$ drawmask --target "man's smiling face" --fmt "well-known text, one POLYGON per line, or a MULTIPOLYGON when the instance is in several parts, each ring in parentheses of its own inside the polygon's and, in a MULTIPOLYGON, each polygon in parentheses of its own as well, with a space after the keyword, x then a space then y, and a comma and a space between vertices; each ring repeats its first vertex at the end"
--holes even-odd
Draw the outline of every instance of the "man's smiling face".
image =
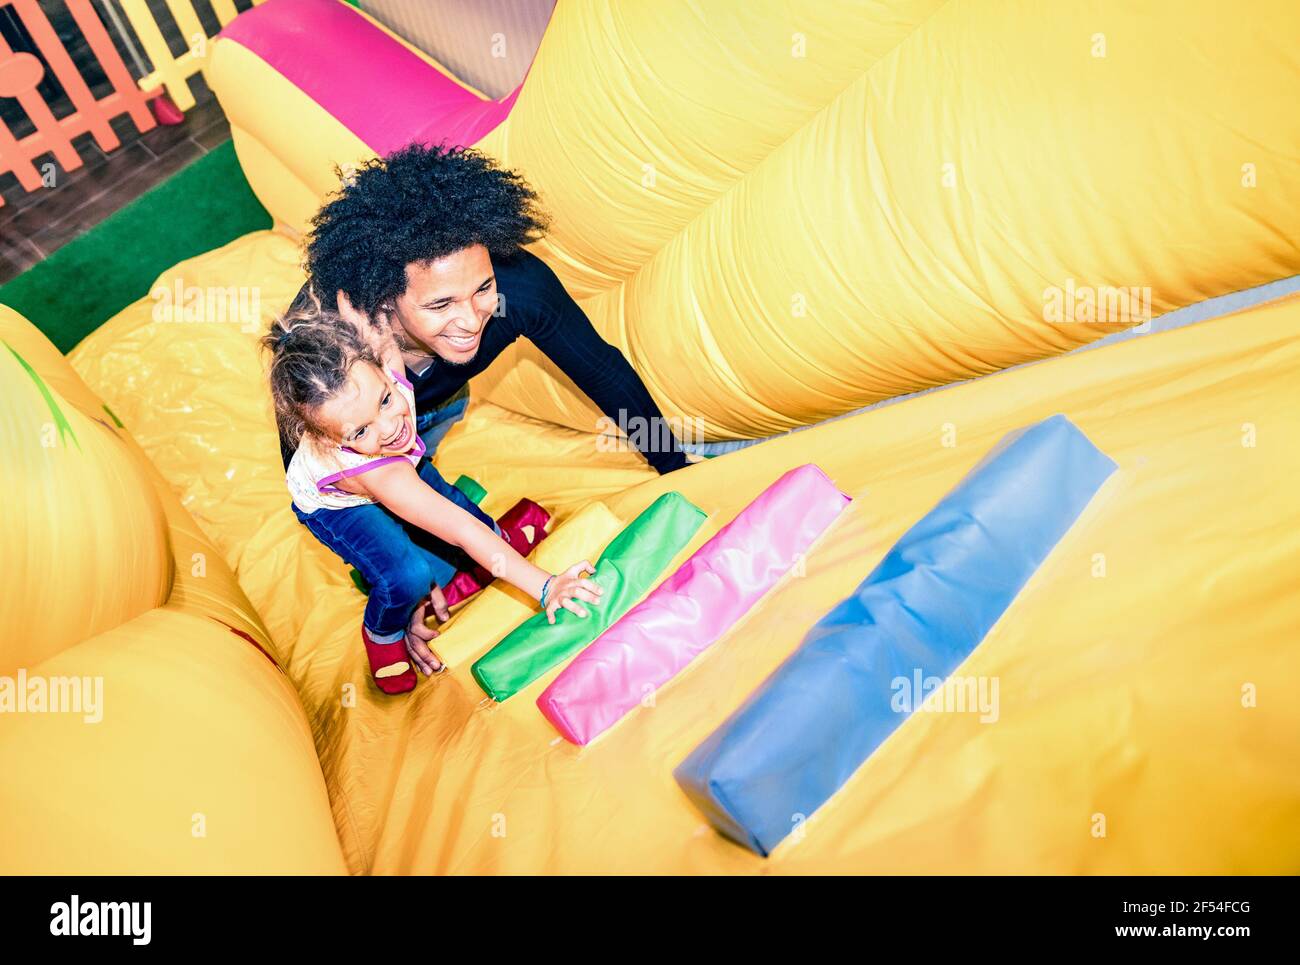
POLYGON ((406 269, 407 290, 394 301, 392 320, 405 336, 406 347, 418 351, 428 351, 453 364, 469 363, 478 352, 483 331, 497 307, 498 297, 490 254, 485 246, 473 245, 431 262, 409 264, 406 269))

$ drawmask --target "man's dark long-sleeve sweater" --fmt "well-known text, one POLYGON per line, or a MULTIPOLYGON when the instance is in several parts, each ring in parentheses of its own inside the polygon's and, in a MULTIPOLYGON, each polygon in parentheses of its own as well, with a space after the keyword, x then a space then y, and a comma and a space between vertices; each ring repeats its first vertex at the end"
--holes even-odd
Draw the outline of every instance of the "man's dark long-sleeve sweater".
MULTIPOLYGON (((508 259, 492 259, 497 288, 504 301, 504 313, 492 317, 484 329, 478 353, 470 363, 453 365, 437 357, 419 376, 408 368, 405 375, 413 384, 418 413, 432 411, 454 395, 473 377, 486 369, 506 347, 522 336, 528 338, 568 376, 614 424, 641 425, 654 428, 663 425, 662 412, 629 362, 617 348, 605 342, 550 268, 539 258, 523 249, 508 259)), ((686 466, 686 459, 674 434, 653 431, 629 435, 633 440, 642 435, 652 443, 666 435, 673 439, 670 450, 643 452, 648 462, 661 474, 686 466)), ((305 285, 294 304, 306 300, 305 285)), ((283 453, 286 466, 292 452, 283 453)))

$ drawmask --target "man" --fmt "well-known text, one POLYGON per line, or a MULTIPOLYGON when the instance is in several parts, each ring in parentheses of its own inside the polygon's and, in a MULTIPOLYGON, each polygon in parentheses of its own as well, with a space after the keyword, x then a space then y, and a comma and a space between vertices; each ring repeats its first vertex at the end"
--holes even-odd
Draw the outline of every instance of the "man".
MULTIPOLYGON (((437 419, 438 411, 518 337, 530 338, 614 423, 639 416, 647 426, 664 426, 662 414, 638 375, 618 349, 604 341, 546 264, 522 247, 543 235, 547 225, 536 195, 517 173, 502 169, 479 151, 413 146, 365 165, 315 217, 307 248, 311 282, 326 308, 354 309, 391 327, 402 354, 424 430, 437 419)), ((660 474, 680 468, 688 463, 674 435, 669 446, 643 453, 660 474)), ((307 298, 306 285, 294 305, 307 298)), ((645 433, 653 441, 660 433, 645 433)))
MULTIPOLYGON (((294 308, 305 308, 313 289, 325 307, 390 330, 400 350, 407 380, 413 384, 419 430, 430 452, 465 406, 458 393, 518 337, 530 338, 614 423, 665 426, 661 411, 620 350, 604 341, 546 264, 523 248, 543 234, 547 225, 535 192, 515 173, 501 168, 479 151, 415 145, 364 166, 315 217, 307 251, 310 279, 295 299, 294 308)), ((430 604, 440 621, 450 618, 440 587, 434 586, 429 602, 414 610, 406 636, 407 649, 417 667, 428 676, 442 666, 427 644, 437 634, 423 625, 430 604)), ((667 473, 688 464, 675 435, 659 431, 646 433, 650 448, 643 456, 659 473, 667 473)), ((286 467, 294 454, 282 445, 286 467)))

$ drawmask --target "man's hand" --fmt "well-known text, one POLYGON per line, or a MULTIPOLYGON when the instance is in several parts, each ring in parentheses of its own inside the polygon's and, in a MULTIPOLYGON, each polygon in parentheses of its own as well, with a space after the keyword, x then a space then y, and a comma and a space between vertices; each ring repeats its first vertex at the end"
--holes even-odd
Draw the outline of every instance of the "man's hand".
POLYGON ((414 610, 405 637, 408 654, 415 665, 425 676, 430 676, 444 669, 444 665, 428 644, 439 635, 438 631, 429 628, 424 624, 431 608, 440 623, 451 619, 444 595, 440 587, 434 586, 431 590, 430 597, 414 610))
POLYGON ((354 307, 348 296, 340 289, 336 294, 336 299, 339 315, 344 319, 354 325, 359 332, 366 332, 370 326, 370 320, 368 316, 354 307))
POLYGON ((352 324, 359 334, 375 348, 386 368, 393 371, 402 372, 404 367, 400 349, 387 322, 383 319, 382 315, 372 319, 353 305, 348 296, 340 289, 336 294, 336 301, 340 317, 352 324))

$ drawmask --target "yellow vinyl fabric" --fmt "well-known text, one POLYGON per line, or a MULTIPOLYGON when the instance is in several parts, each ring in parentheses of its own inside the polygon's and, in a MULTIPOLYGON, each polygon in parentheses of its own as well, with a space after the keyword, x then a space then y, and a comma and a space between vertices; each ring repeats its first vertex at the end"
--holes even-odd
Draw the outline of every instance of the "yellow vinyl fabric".
MULTIPOLYGON (((154 289, 245 287, 258 296, 237 323, 160 321, 149 295, 122 311, 70 353, 74 375, 12 314, 0 317, 11 344, 42 372, 90 454, 9 452, 37 444, 50 406, 3 350, 5 455, 53 481, 28 488, 23 552, 59 553, 76 535, 45 501, 74 469, 108 493, 133 493, 138 526, 103 530, 141 566, 77 584, 88 602, 83 636, 67 621, 51 641, 30 640, 34 617, 7 596, 0 656, 120 681, 128 700, 112 730, 57 715, 0 715, 0 764, 42 780, 0 786, 0 814, 41 813, 38 829, 63 868, 403 872, 1286 873, 1300 863, 1300 601, 1292 591, 1300 572, 1300 298, 1076 354, 1060 354, 1134 321, 1051 317, 1052 289, 1135 288, 1152 314, 1298 271, 1295 59, 1285 46, 1294 6, 1266 1, 1251 19, 1211 2, 748 4, 722 16, 712 4, 562 2, 513 115, 484 144, 542 187, 557 226, 541 251, 608 339, 623 348, 669 415, 703 419, 711 436, 764 436, 927 386, 970 381, 779 437, 658 478, 639 455, 594 434, 595 413, 521 343, 473 384, 470 409, 435 452, 441 473, 480 480, 493 515, 528 496, 554 513, 539 559, 554 567, 593 555, 656 497, 674 488, 710 516, 683 559, 784 471, 813 461, 855 499, 804 564, 664 690, 585 749, 563 743, 533 704, 561 665, 500 706, 485 701, 466 669, 529 611, 528 601, 495 586, 458 609, 438 640, 451 669, 395 699, 373 688, 359 639, 363 599, 339 561, 290 512, 257 337, 302 284, 301 250, 286 234, 258 231, 164 272, 154 289), (912 715, 794 838, 763 860, 715 836, 670 773, 1005 433, 1063 412, 1120 468, 958 672, 1000 682, 996 721, 956 712, 912 715), (182 835, 180 842, 109 838, 99 820, 133 813, 182 835), (78 810, 67 755, 99 767, 90 786, 113 799, 102 815, 78 810), (237 840, 228 852, 188 838, 196 812, 237 840), (647 196, 640 154, 664 176, 647 196), (216 620, 250 633, 285 671, 216 620), (805 64, 790 64, 793 34, 805 34, 805 64), (206 578, 184 562, 207 551, 206 578)), ((319 114, 305 138, 270 137, 293 97, 248 64, 215 81, 236 131, 263 132, 240 160, 279 221, 293 224, 330 187, 320 172, 356 153, 319 114)), ((33 869, 43 852, 6 823, 0 861, 33 869)), ((3 592, 48 598, 24 576, 3 592)))
POLYGON ((944 0, 822 0, 818 3, 759 0, 737 4, 578 1, 558 3, 530 73, 509 119, 477 145, 527 176, 554 217, 553 231, 536 248, 577 299, 614 287, 631 276, 682 229, 872 66, 883 59, 942 6, 944 0))
POLYGON ((224 561, 129 434, 43 335, 11 309, 0 307, 0 452, 8 488, 0 507, 0 549, 8 562, 0 598, 0 765, 10 777, 0 788, 0 867, 7 873, 238 873, 281 871, 336 874, 345 870, 317 757, 297 693, 274 659, 270 637, 224 561))
MULTIPOLYGON (((536 247, 608 340, 630 357, 664 411, 709 439, 758 438, 854 410, 872 402, 1049 356, 1179 307, 1300 271, 1300 246, 1289 226, 1300 220, 1300 129, 1294 61, 1284 26, 1300 16, 1290 0, 1261 0, 1248 18, 1213 0, 1047 4, 1031 0, 909 0, 721 3, 573 0, 559 4, 509 118, 476 145, 527 176, 553 217, 553 229, 536 247)), ((278 221, 300 229, 337 181, 333 168, 372 156, 369 148, 275 69, 234 41, 217 40, 206 75, 227 113, 249 182, 278 221)), ((518 342, 478 379, 477 395, 520 413, 592 432, 601 415, 530 343, 518 342)))
MULTIPOLYGON (((1292 147, 1300 138, 1295 61, 1283 24, 1296 26, 1300 11, 1288 0, 1267 0, 1245 17, 1213 0, 1143 3, 950 0, 878 62, 867 59, 850 85, 663 243, 625 281, 581 302, 601 333, 628 354, 667 415, 702 421, 708 439, 759 438, 905 393, 1055 354, 1141 319, 1300 271, 1300 160, 1292 147), (1052 312, 1053 294, 1077 289, 1105 302, 1109 311, 1090 320, 1082 295, 1074 311, 1052 312)), ((479 394, 513 410, 592 432, 599 414, 554 365, 521 341, 480 378, 479 394)), ((604 174, 598 192, 614 197, 622 184, 642 205, 610 219, 638 225, 655 192, 595 162, 579 184, 604 174)), ((522 97, 504 132, 507 162, 525 162, 513 132, 540 122, 522 97)), ((587 105, 553 96, 543 105, 554 128, 587 105)), ((584 142, 604 156, 603 122, 564 148, 582 160, 584 142)), ((605 219, 582 225, 587 237, 605 239, 605 219)), ((540 184, 544 167, 521 163, 540 184)), ((540 250, 557 269, 567 261, 540 250)), ((652 132, 662 118, 639 119, 652 132)), ((620 105, 616 117, 641 117, 620 105)), ((625 244, 605 258, 625 257, 625 244)))
MULTIPOLYGON (((352 872, 804 871, 1091 872, 1285 871, 1300 860, 1300 781, 1290 763, 1300 749, 1300 711, 1287 696, 1300 682, 1300 603, 1288 589, 1300 573, 1300 496, 1290 482, 1300 468, 1300 300, 1294 299, 1186 328, 1022 367, 768 441, 659 478, 633 453, 608 450, 591 435, 529 419, 478 399, 436 451, 443 475, 467 472, 485 484, 492 513, 527 495, 555 511, 547 565, 597 552, 617 528, 671 487, 710 514, 688 554, 787 468, 815 461, 856 501, 806 561, 806 572, 761 601, 746 619, 644 708, 583 750, 562 743, 533 703, 560 667, 499 707, 486 702, 465 671, 529 607, 497 588, 466 604, 443 629, 450 670, 400 699, 385 698, 370 686, 358 634, 364 599, 351 585, 344 564, 314 541, 288 510, 255 340, 236 326, 159 325, 140 309, 125 311, 73 351, 72 362, 166 470, 172 486, 223 548, 300 694, 317 743, 346 860, 352 872), (960 671, 1001 681, 997 722, 966 714, 915 714, 807 825, 804 840, 785 844, 766 862, 715 837, 672 782, 671 771, 799 642, 804 634, 1005 432, 1061 411, 1120 465, 1116 475, 960 671)), ((288 293, 300 282, 292 242, 264 231, 177 267, 197 285, 244 280, 288 293)))

